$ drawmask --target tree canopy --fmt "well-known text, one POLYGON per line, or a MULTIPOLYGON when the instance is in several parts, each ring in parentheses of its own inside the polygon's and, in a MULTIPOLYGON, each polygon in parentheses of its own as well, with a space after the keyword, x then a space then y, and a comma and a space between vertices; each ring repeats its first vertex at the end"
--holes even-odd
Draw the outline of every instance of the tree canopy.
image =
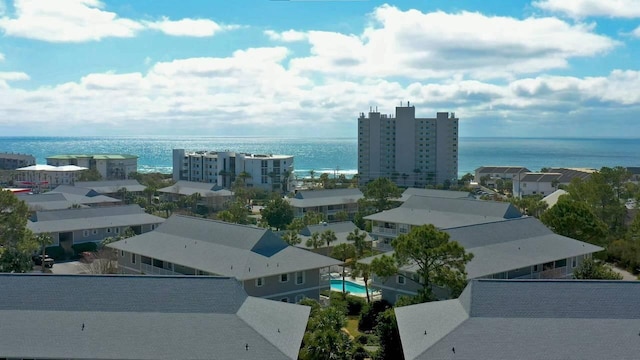
POLYGON ((372 269, 378 276, 387 277, 397 274, 400 268, 407 266, 413 266, 420 278, 419 282, 424 287, 419 295, 422 301, 430 301, 435 299, 432 290, 433 285, 449 289, 454 297, 460 293, 466 284, 466 275, 465 266, 473 258, 473 254, 467 253, 463 247, 454 241, 450 241, 449 234, 438 230, 435 226, 430 224, 413 227, 408 234, 402 234, 391 242, 395 250, 392 259, 386 255, 376 259, 372 263, 372 269))
POLYGON ((554 206, 542 214, 540 220, 553 231, 558 234, 593 244, 603 246, 607 244, 607 226, 602 220, 598 218, 587 204, 573 200, 567 195, 562 195, 554 206))
POLYGON ((37 237, 26 227, 29 214, 28 207, 25 202, 18 199, 14 194, 9 191, 0 190, 0 272, 25 272, 29 271, 33 268, 31 256, 39 247, 37 237))
POLYGON ((270 226, 280 230, 284 228, 291 223, 294 217, 293 210, 292 206, 284 199, 280 197, 276 197, 278 198, 271 199, 266 205, 262 211, 262 217, 270 226))
POLYGON ((392 208, 393 200, 400 197, 402 193, 401 189, 392 181, 390 179, 381 177, 374 180, 367 184, 362 190, 364 197, 360 202, 367 206, 372 207, 375 213, 392 208))

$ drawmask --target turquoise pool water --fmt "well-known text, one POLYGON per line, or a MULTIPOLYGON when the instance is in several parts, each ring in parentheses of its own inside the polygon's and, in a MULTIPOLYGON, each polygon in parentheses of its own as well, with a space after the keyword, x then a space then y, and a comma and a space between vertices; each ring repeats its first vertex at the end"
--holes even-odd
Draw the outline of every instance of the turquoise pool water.
MULTIPOLYGON (((355 295, 359 295, 366 296, 365 287, 362 285, 346 280, 345 281, 345 290, 350 293, 355 295)), ((342 279, 331 279, 330 282, 332 291, 337 291, 342 292, 343 288, 342 287, 342 279)), ((370 296, 373 290, 369 289, 370 296)))

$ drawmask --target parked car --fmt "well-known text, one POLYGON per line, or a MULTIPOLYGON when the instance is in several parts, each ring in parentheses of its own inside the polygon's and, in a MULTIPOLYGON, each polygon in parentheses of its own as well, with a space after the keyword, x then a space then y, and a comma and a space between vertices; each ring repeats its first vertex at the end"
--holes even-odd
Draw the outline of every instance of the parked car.
POLYGON ((49 268, 52 268, 55 262, 55 260, 47 255, 46 254, 43 258, 43 255, 36 255, 32 256, 32 261, 33 261, 35 265, 42 266, 49 268))

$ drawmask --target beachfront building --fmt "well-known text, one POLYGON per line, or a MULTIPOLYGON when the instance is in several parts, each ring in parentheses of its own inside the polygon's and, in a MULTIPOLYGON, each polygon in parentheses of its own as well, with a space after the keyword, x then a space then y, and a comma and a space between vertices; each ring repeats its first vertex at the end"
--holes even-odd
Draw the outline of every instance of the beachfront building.
POLYGON ((164 222, 164 218, 148 214, 138 205, 131 205, 95 207, 89 208, 75 208, 62 210, 38 211, 27 221, 27 228, 36 234, 50 234, 53 241, 53 246, 61 246, 67 254, 73 254, 73 245, 88 242, 99 242, 108 237, 117 237, 130 228, 137 234, 149 232, 164 222))
MULTIPOLYGON (((587 258, 591 258, 592 254, 603 250, 603 248, 554 233, 534 217, 523 217, 512 219, 466 226, 465 225, 446 228, 441 230, 449 234, 451 241, 456 241, 475 257, 466 265, 467 279, 487 278, 492 279, 565 279, 572 278, 573 271, 587 258)), ((402 268, 398 275, 390 278, 381 278, 374 275, 373 286, 382 290, 382 298, 394 303, 400 296, 415 296, 422 287, 419 281, 417 265, 409 265, 402 268)), ((447 292, 442 289, 433 288, 438 297, 447 297, 447 292)), ((361 260, 366 263, 370 263, 373 257, 361 260)))
POLYGON ((305 190, 297 191, 294 197, 286 199, 293 208, 294 212, 294 217, 299 218, 303 217, 307 212, 314 212, 323 215, 323 219, 328 222, 340 221, 336 218, 336 214, 343 212, 347 214, 348 219, 352 221, 358 209, 358 200, 363 198, 362 192, 358 188, 350 189, 305 190))
POLYGON ((225 151, 202 151, 188 152, 183 149, 173 149, 173 181, 184 180, 198 182, 213 183, 224 188, 230 188, 236 178, 242 178, 247 186, 273 191, 287 192, 291 189, 294 167, 294 157, 288 155, 256 154, 225 151))
POLYGON ((137 172, 137 164, 138 156, 127 154, 105 154, 83 155, 76 154, 74 155, 58 155, 47 157, 46 160, 48 165, 58 166, 69 165, 75 165, 95 170, 101 175, 103 180, 117 180, 128 179, 130 174, 137 172))
POLYGON ((311 311, 309 307, 266 300, 248 296, 235 279, 220 277, 178 277, 85 275, 17 274, 0 274, 0 304, 2 323, 0 327, 0 359, 175 359, 296 360, 311 311))
POLYGON ((416 118, 415 108, 407 102, 407 106, 396 107, 396 115, 382 114, 376 110, 371 109, 367 116, 362 112, 358 119, 358 174, 362 185, 380 177, 390 178, 399 186, 410 186, 423 187, 428 184, 442 184, 457 179, 458 165, 458 120, 454 113, 438 112, 435 118, 416 118))
POLYGON ((319 300, 321 290, 328 290, 330 286, 329 267, 342 264, 340 261, 293 246, 288 245, 283 239, 268 229, 260 228, 180 215, 173 215, 154 231, 109 244, 118 254, 118 266, 121 272, 131 274, 184 275, 213 275, 235 277, 249 295, 285 302, 298 302, 305 297, 319 300))
POLYGON ((34 165, 36 164, 36 160, 34 156, 26 154, 12 153, 2 152, 0 155, 0 170, 16 170, 16 169, 34 165))
POLYGON ((17 169, 16 183, 20 186, 28 187, 37 192, 54 188, 60 185, 68 185, 72 184, 78 179, 81 172, 87 170, 87 168, 74 165, 63 165, 59 166, 47 165, 34 165, 17 169))
POLYGON ((513 179, 513 195, 521 197, 531 195, 541 195, 545 196, 550 194, 557 190, 559 185, 569 185, 573 179, 587 180, 597 170, 588 168, 551 168, 546 172, 531 172, 522 174, 513 179))
POLYGON ((640 324, 640 282, 628 281, 543 280, 537 281, 474 280, 469 283, 458 299, 431 302, 396 308, 395 313, 404 356, 408 360, 447 359, 464 359, 485 360, 508 359, 532 360, 536 359, 636 359, 639 353, 638 339, 640 324))
POLYGON ((510 181, 513 182, 515 178, 531 171, 525 167, 517 166, 483 166, 476 169, 474 178, 475 182, 484 186, 491 188, 496 188, 496 180, 510 181))

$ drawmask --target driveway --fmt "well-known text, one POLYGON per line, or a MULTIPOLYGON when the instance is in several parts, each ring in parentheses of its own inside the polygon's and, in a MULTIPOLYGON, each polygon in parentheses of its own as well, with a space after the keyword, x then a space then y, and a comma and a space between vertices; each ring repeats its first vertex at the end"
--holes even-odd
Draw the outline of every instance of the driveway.
POLYGON ((622 275, 622 280, 630 280, 628 281, 638 280, 638 277, 623 269, 613 266, 611 268, 613 271, 618 273, 622 275))
POLYGON ((68 261, 70 262, 59 263, 55 263, 51 269, 53 274, 87 274, 87 265, 79 261, 68 261))

